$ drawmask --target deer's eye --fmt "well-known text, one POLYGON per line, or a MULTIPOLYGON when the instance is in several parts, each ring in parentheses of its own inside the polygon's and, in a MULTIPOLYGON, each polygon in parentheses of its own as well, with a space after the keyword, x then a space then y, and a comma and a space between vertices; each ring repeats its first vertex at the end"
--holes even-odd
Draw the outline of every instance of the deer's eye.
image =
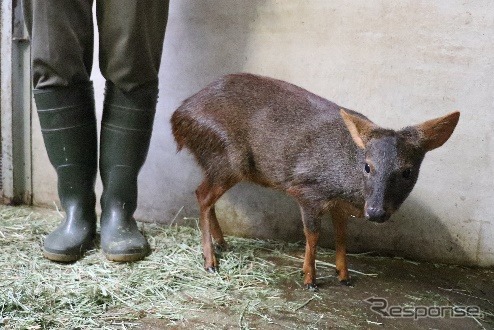
POLYGON ((367 174, 369 174, 371 171, 370 165, 367 163, 365 163, 364 169, 367 174))
POLYGON ((412 171, 409 167, 408 169, 405 169, 402 173, 402 177, 406 179, 410 179, 411 177, 412 171))

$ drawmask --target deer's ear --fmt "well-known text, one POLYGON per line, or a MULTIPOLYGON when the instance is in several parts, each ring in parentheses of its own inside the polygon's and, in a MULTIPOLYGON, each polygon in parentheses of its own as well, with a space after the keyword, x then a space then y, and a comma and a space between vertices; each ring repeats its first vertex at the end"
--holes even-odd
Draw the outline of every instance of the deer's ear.
POLYGON ((342 117, 344 122, 348 129, 354 141, 359 148, 364 149, 366 144, 370 138, 371 132, 379 127, 367 119, 351 114, 343 109, 340 109, 340 113, 342 117))
POLYGON ((445 116, 427 121, 414 127, 419 133, 419 142, 422 147, 425 151, 429 151, 439 147, 443 145, 449 138, 453 132, 459 120, 460 112, 454 112, 445 116))

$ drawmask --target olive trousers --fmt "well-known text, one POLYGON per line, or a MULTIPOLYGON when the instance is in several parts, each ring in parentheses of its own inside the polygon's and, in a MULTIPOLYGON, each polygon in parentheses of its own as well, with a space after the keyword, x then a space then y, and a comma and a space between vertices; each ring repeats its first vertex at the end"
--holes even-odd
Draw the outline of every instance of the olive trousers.
MULTIPOLYGON (((105 79, 124 92, 128 92, 143 86, 158 87, 158 74, 168 13, 168 0, 96 0, 96 15, 99 38, 99 64, 101 72, 105 79)), ((89 81, 93 63, 94 39, 93 16, 92 12, 93 0, 22 0, 25 20, 32 42, 33 85, 35 89, 83 84, 89 81)))

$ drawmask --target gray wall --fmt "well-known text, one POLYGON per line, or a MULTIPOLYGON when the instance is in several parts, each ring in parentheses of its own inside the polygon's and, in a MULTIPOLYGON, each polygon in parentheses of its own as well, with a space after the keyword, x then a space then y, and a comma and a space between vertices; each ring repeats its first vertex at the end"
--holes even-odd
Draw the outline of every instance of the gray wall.
MULTIPOLYGON (((343 1, 311 0, 281 1, 267 0, 245 1, 214 0, 210 1, 172 0, 162 63, 160 97, 149 157, 140 175, 139 206, 136 216, 140 219, 165 223, 182 222, 183 217, 198 217, 194 191, 201 179, 201 172, 187 152, 176 154, 169 123, 170 115, 182 100, 223 74, 242 71, 263 74, 292 82, 341 105, 362 112, 384 127, 399 128, 458 110, 463 112, 459 124, 451 139, 443 147, 427 154, 417 186, 399 212, 387 224, 375 225, 355 218, 349 221, 348 245, 351 251, 377 251, 393 253, 417 259, 480 265, 494 265, 494 191, 493 187, 494 67, 494 2, 489 0, 469 1, 443 0, 433 1, 343 1)), ((297 240, 303 238, 298 209, 292 200, 274 191, 246 184, 234 188, 218 202, 218 216, 226 231, 236 235, 297 240)), ((34 116, 33 145, 34 203, 51 205, 57 199, 55 177, 43 147, 36 116, 34 116)), ((94 76, 97 92, 97 101, 101 111, 103 83, 96 66, 94 76)), ((331 246, 333 239, 327 217, 322 244, 331 246)))

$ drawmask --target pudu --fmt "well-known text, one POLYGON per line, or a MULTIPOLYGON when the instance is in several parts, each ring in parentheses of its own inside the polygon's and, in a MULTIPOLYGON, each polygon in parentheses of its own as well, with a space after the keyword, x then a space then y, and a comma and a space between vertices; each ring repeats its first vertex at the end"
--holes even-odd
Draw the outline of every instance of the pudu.
POLYGON ((349 284, 345 242, 346 222, 350 216, 364 217, 370 221, 384 222, 397 210, 412 190, 418 178, 419 169, 426 152, 441 146, 449 139, 459 119, 459 111, 396 131, 380 127, 361 114, 341 107, 304 89, 280 80, 249 74, 234 74, 222 77, 183 102, 171 117, 173 134, 180 150, 185 147, 192 153, 204 172, 204 180, 195 191, 200 207, 200 223, 205 270, 216 271, 218 264, 214 253, 213 240, 221 247, 226 245, 215 211, 215 202, 228 190, 241 181, 247 181, 282 191, 294 198, 300 207, 306 241, 303 269, 305 285, 309 288, 316 288, 315 259, 321 224, 321 216, 329 211, 333 222, 336 246, 336 268, 339 280, 344 284, 349 284))

